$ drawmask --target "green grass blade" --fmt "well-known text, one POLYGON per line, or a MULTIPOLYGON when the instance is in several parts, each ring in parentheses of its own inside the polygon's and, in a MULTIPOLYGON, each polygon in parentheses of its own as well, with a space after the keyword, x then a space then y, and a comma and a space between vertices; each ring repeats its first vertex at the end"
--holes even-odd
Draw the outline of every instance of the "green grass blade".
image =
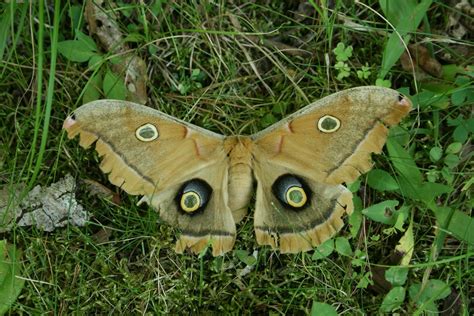
POLYGON ((42 132, 40 148, 38 154, 32 176, 31 176, 28 187, 32 188, 40 171, 41 166, 43 161, 43 157, 46 149, 46 141, 47 143, 51 114, 52 104, 54 92, 55 74, 56 70, 57 52, 58 52, 57 48, 59 30, 60 12, 60 1, 56 0, 54 8, 54 25, 52 37, 51 50, 50 68, 47 92, 46 99, 46 105, 44 113, 43 131, 42 132))

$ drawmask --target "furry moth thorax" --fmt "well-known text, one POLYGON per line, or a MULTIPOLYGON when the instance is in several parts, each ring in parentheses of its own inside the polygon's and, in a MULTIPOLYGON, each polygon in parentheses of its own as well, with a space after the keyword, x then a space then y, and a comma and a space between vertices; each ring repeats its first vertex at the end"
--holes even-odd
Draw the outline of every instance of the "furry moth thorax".
POLYGON ((64 126, 70 139, 79 134, 81 147, 89 147, 92 143, 102 158, 101 168, 108 176, 110 181, 130 194, 139 195, 159 213, 162 219, 182 230, 176 244, 176 252, 188 250, 198 253, 211 244, 213 255, 220 255, 232 249, 236 238, 236 225, 246 214, 256 185, 254 224, 257 243, 270 246, 284 253, 293 253, 310 250, 334 235, 343 225, 342 216, 353 212, 352 195, 343 184, 352 182, 372 168, 371 153, 380 153, 387 137, 388 127, 397 124, 411 109, 411 102, 394 90, 369 86, 342 91, 319 100, 260 132, 249 136, 223 136, 183 121, 151 108, 126 101, 100 100, 83 105, 64 121, 64 126))

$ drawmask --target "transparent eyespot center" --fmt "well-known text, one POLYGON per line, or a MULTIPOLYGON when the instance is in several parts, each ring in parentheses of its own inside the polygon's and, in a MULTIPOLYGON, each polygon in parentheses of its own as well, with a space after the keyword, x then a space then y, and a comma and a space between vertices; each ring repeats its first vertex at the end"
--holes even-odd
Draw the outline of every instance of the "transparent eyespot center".
POLYGON ((318 129, 322 132, 327 133, 331 133, 337 131, 340 127, 340 120, 335 117, 328 115, 326 115, 319 119, 318 124, 318 129))
POLYGON ((146 142, 152 141, 158 138, 159 134, 157 128, 153 125, 149 123, 144 125, 143 125, 136 130, 136 137, 140 140, 146 142))
POLYGON ((288 188, 286 195, 286 199, 288 204, 293 207, 300 207, 304 206, 307 200, 307 197, 305 192, 303 188, 295 186, 288 188))
POLYGON ((180 205, 181 205, 181 209, 186 212, 191 213, 197 210, 200 206, 200 197, 196 192, 190 191, 191 192, 187 192, 182 195, 180 205))

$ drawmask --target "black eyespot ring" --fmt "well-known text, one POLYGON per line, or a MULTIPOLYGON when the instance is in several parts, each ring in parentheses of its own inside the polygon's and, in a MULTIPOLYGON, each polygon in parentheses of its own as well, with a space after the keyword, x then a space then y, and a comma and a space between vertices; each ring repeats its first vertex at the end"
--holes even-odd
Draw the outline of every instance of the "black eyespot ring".
POLYGON ((184 214, 190 215, 194 215, 199 213, 203 211, 206 207, 211 197, 212 193, 212 189, 210 185, 205 181, 201 179, 196 178, 186 182, 182 185, 176 196, 175 200, 178 210, 184 214))
POLYGON ((272 191, 274 195, 283 206, 289 209, 294 210, 299 210, 303 209, 309 205, 311 200, 311 191, 305 181, 301 178, 295 175, 289 174, 284 174, 277 179, 272 186, 272 191))

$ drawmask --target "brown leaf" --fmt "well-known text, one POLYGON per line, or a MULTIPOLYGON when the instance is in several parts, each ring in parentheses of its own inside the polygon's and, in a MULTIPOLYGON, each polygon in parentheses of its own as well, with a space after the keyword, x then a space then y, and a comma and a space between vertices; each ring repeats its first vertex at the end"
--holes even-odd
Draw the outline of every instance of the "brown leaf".
MULTIPOLYGON (((437 78, 441 77, 442 73, 442 67, 440 63, 434 58, 430 54, 427 48, 419 44, 410 44, 408 46, 411 57, 418 73, 424 74, 428 74, 437 78)), ((405 71, 410 72, 412 71, 412 64, 410 61, 410 57, 407 52, 404 52, 400 59, 402 67, 405 71)))
POLYGON ((83 179, 82 182, 86 185, 86 189, 89 193, 89 194, 93 196, 97 196, 101 198, 106 199, 112 202, 117 205, 121 205, 121 202, 120 195, 102 184, 94 180, 88 179, 83 179))
POLYGON ((131 50, 125 42, 120 29, 117 24, 115 15, 113 15, 114 10, 109 10, 110 3, 102 0, 90 0, 86 2, 85 14, 86 20, 89 25, 89 30, 92 35, 96 35, 104 49, 109 52, 120 56, 123 60, 123 62, 111 64, 111 67, 115 74, 122 76, 125 74, 125 83, 128 92, 127 96, 127 100, 144 104, 147 102, 146 82, 147 81, 146 68, 146 63, 139 57, 133 54, 131 50))
POLYGON ((106 227, 102 227, 102 228, 93 235, 92 234, 92 239, 97 243, 99 244, 108 242, 110 237, 112 233, 112 231, 110 228, 106 227))

